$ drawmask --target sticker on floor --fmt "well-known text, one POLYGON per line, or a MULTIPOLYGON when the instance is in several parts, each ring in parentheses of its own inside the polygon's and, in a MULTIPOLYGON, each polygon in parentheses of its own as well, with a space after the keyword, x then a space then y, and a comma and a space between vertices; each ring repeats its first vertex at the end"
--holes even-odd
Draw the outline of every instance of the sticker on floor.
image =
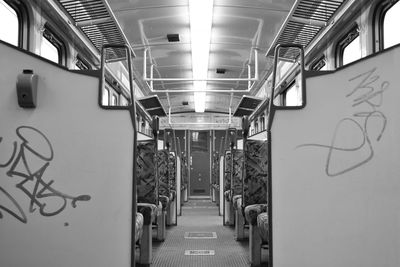
POLYGON ((185 250, 185 254, 183 255, 196 256, 210 256, 215 255, 215 251, 213 250, 185 250))

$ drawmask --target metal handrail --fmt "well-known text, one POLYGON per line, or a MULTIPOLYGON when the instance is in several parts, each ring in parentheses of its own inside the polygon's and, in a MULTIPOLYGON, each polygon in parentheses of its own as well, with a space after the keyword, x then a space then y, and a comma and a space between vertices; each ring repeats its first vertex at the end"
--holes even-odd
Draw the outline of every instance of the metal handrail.
MULTIPOLYGON (((300 69, 302 76, 302 87, 303 106, 305 105, 306 97, 305 93, 304 76, 305 65, 304 54, 304 49, 302 45, 298 44, 278 44, 275 48, 273 71, 272 80, 271 95, 268 107, 268 115, 269 113, 267 124, 267 128, 266 126, 267 132, 271 130, 272 123, 276 107, 273 103, 275 101, 273 101, 275 97, 275 85, 276 81, 277 67, 279 56, 279 50, 282 48, 296 48, 300 50, 300 69)), ((285 107, 286 109, 289 107, 285 107)), ((293 107, 290 108, 293 109, 293 107)))

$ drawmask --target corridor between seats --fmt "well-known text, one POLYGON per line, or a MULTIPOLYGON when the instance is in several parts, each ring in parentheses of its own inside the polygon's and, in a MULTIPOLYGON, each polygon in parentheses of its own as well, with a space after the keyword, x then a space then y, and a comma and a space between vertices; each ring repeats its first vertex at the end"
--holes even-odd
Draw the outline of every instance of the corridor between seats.
POLYGON ((218 216, 218 207, 209 199, 191 199, 182 206, 182 216, 178 216, 178 226, 169 227, 165 241, 160 243, 156 242, 153 243, 153 264, 150 266, 165 267, 188 267, 224 266, 235 267, 242 267, 250 265, 248 258, 248 240, 240 242, 234 240, 234 228, 222 225, 222 216, 218 216))

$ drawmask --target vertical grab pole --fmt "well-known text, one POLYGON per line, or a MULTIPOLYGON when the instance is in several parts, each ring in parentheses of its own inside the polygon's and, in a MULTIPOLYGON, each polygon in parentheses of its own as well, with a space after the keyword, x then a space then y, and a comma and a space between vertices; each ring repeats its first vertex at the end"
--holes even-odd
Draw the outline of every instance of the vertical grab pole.
MULTIPOLYGON (((159 124, 159 117, 157 116, 153 116, 152 119, 152 131, 155 143, 155 149, 154 153, 155 157, 155 172, 156 188, 158 188, 158 183, 159 179, 158 174, 158 162, 157 158, 158 148, 158 142, 159 124)), ((157 201, 156 206, 158 203, 158 199, 157 197, 157 201)), ((158 194, 157 195, 158 197, 158 194)))
POLYGON ((250 125, 249 117, 247 116, 243 116, 242 120, 242 124, 243 142, 243 153, 242 172, 242 213, 244 217, 245 198, 244 191, 244 182, 246 175, 246 167, 245 169, 246 163, 246 144, 248 136, 250 125))
POLYGON ((231 168, 230 175, 230 192, 229 211, 229 223, 230 225, 234 224, 234 218, 233 201, 232 203, 233 197, 233 182, 234 162, 234 157, 235 151, 234 147, 236 146, 237 142, 237 140, 236 129, 231 129, 230 134, 230 141, 231 159, 231 163, 230 170, 231 168))
MULTIPOLYGON (((157 191, 156 194, 157 198, 156 199, 156 206, 158 206, 159 202, 159 179, 158 158, 159 160, 158 153, 158 144, 159 122, 159 117, 157 116, 153 116, 152 119, 152 132, 154 137, 155 145, 154 157, 155 165, 155 178, 157 191)), ((156 222, 157 224, 157 239, 160 241, 164 241, 165 237, 165 212, 163 208, 161 211, 161 215, 157 216, 156 222)))

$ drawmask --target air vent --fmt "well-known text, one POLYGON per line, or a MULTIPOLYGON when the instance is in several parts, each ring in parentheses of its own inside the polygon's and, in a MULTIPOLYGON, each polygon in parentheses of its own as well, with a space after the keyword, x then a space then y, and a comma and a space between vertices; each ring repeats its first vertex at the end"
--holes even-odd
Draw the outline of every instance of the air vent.
POLYGON ((182 101, 182 105, 187 106, 185 105, 189 105, 188 101, 182 101))
POLYGON ((221 68, 217 68, 216 71, 217 74, 225 74, 226 70, 227 69, 221 68))
POLYGON ((178 42, 180 41, 179 34, 167 34, 168 43, 169 42, 178 42))

